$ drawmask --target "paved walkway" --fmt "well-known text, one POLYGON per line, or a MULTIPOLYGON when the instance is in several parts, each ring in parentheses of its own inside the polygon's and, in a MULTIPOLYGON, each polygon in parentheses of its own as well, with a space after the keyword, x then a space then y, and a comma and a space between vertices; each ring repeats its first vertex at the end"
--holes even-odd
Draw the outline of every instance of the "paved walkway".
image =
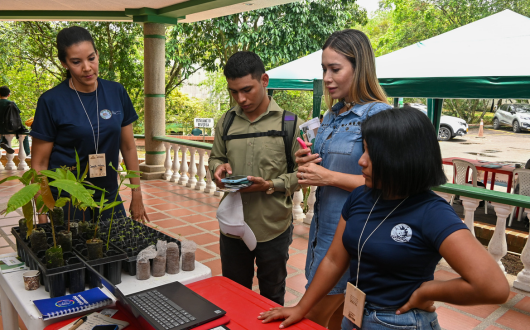
MULTIPOLYGON (((221 275, 221 266, 219 252, 219 229, 215 214, 220 198, 161 180, 142 181, 143 198, 151 221, 150 225, 178 238, 194 240, 198 245, 196 259, 211 268, 214 276, 221 275)), ((484 329, 491 330, 499 329, 530 330, 530 294, 513 289, 508 302, 502 305, 489 305, 465 307, 440 303, 436 303, 440 323, 443 329, 452 330, 484 329)), ((309 226, 299 222, 295 223, 293 242, 289 251, 287 290, 285 297, 286 305, 290 306, 296 304, 305 291, 306 280, 304 274, 304 270, 308 240, 309 226)), ((0 254, 14 251, 15 246, 13 237, 10 233, 11 227, 16 226, 20 215, 13 213, 6 218, 0 218, 0 254)), ((22 186, 13 181, 0 185, 0 203, 5 203, 10 196, 22 186)), ((439 280, 450 279, 458 276, 445 264, 441 263, 434 277, 439 280)), ((122 195, 124 200, 130 199, 130 193, 125 191, 122 195)), ((0 175, 0 179, 12 174, 4 170, 0 175)), ((257 278, 255 278, 253 290, 258 291, 257 278)), ((509 275, 509 280, 513 282, 514 277, 509 275)), ((25 328, 21 323, 21 329, 25 328)))

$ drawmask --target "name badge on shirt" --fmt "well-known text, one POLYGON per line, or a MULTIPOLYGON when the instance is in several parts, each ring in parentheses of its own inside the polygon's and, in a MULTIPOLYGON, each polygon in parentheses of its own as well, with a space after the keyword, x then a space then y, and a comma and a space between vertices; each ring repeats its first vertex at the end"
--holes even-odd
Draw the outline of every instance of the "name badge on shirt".
POLYGON ((362 325, 362 321, 364 314, 364 309, 366 294, 352 284, 348 282, 346 293, 343 314, 346 317, 360 329, 362 325))
POLYGON ((89 157, 89 172, 90 178, 105 177, 106 175, 106 169, 105 154, 90 154, 89 157))

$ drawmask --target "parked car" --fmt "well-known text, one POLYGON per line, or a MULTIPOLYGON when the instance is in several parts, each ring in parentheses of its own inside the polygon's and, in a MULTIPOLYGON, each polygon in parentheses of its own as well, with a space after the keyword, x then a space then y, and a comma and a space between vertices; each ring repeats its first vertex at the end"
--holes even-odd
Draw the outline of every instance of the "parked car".
POLYGON ((493 120, 493 129, 499 129, 503 125, 512 127, 513 132, 518 133, 522 130, 530 130, 530 104, 502 104, 499 109, 495 112, 493 120))
MULTIPOLYGON (((454 137, 467 135, 468 131, 468 124, 462 119, 452 116, 442 115, 440 119, 440 126, 438 136, 438 140, 443 141, 447 141, 454 138, 454 137)), ((427 116, 427 106, 423 104, 411 103, 410 106, 417 109, 421 111, 427 116)))

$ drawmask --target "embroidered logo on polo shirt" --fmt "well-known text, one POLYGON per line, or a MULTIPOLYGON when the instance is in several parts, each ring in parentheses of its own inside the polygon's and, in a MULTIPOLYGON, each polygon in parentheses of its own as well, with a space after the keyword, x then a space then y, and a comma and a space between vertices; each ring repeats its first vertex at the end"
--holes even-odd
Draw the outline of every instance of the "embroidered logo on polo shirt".
POLYGON ((100 116, 104 119, 110 119, 112 116, 112 112, 110 110, 106 109, 100 111, 100 116))
POLYGON ((399 224, 395 226, 394 226, 391 232, 391 237, 394 241, 402 243, 409 242, 412 236, 412 230, 408 225, 404 224, 399 224))

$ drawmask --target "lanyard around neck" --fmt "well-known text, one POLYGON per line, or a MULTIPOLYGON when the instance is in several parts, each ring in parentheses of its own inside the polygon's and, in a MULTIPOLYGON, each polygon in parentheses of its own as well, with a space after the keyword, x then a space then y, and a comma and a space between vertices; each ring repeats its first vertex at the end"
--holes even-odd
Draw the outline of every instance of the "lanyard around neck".
POLYGON ((86 110, 78 92, 75 87, 74 83, 73 82, 73 78, 71 78, 70 82, 77 95, 86 115, 91 127, 93 133, 93 137, 94 141, 96 154, 98 154, 99 140, 100 133, 99 118, 99 107, 97 91, 97 80, 96 83, 96 108, 97 112, 96 113, 98 129, 97 142, 96 141, 95 131, 88 114, 86 110))
POLYGON ((358 287, 359 272, 360 268, 361 257, 362 251, 365 245, 368 240, 372 235, 397 208, 405 201, 408 197, 407 197, 396 206, 379 224, 371 233, 366 239, 362 245, 362 247, 360 244, 362 237, 363 234, 368 221, 377 203, 381 196, 381 194, 380 194, 377 199, 369 213, 369 214, 361 232, 358 243, 358 258, 357 275, 355 287, 358 287))

